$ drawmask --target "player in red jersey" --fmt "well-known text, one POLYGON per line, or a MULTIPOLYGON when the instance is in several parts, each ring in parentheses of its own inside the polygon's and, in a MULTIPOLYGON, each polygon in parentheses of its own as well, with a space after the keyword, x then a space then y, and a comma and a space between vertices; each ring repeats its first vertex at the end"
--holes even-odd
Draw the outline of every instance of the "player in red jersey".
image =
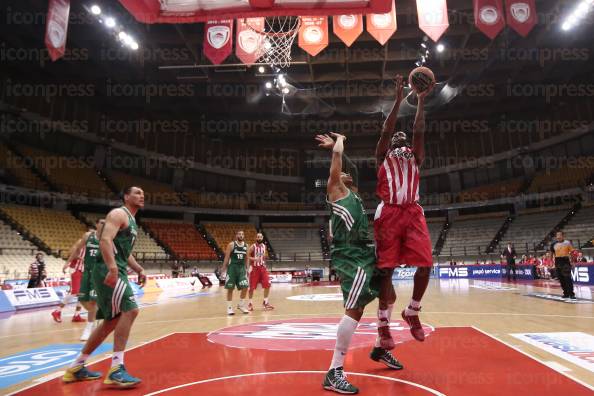
POLYGON ((378 338, 375 345, 387 349, 395 348, 389 329, 389 322, 396 295, 392 283, 392 275, 395 267, 404 264, 418 267, 414 276, 414 286, 412 298, 408 307, 402 311, 402 317, 409 324, 412 336, 419 341, 423 341, 425 336, 418 315, 421 308, 420 302, 427 287, 433 263, 431 242, 423 211, 419 203, 419 183, 420 167, 425 157, 424 140, 424 104, 426 95, 432 90, 434 83, 424 91, 417 93, 418 103, 412 138, 412 148, 408 142, 406 132, 395 131, 398 111, 403 97, 403 77, 397 74, 395 81, 396 89, 396 99, 392 109, 384 124, 375 152, 377 163, 377 183, 376 194, 381 199, 374 218, 374 229, 377 247, 377 266, 383 273, 378 314, 378 338))
POLYGON ((264 297, 263 304, 264 310, 271 310, 275 308, 270 304, 268 299, 270 291, 270 280, 268 272, 265 265, 266 261, 267 253, 266 245, 264 243, 264 238, 262 233, 258 233, 256 236, 256 243, 251 245, 248 251, 248 256, 250 264, 249 285, 249 299, 248 310, 253 312, 253 304, 252 300, 254 292, 260 282, 264 291, 264 297))
MULTIPOLYGON (((79 294, 84 268, 85 246, 87 235, 91 232, 89 231, 72 246, 69 257, 62 269, 64 275, 70 267, 71 271, 72 271, 70 275, 71 279, 70 289, 63 299, 60 303, 58 308, 51 313, 53 319, 57 322, 62 322, 61 315, 62 309, 74 299, 79 294)), ((81 308, 81 303, 77 301, 74 315, 72 319, 73 322, 86 322, 80 315, 81 308)))

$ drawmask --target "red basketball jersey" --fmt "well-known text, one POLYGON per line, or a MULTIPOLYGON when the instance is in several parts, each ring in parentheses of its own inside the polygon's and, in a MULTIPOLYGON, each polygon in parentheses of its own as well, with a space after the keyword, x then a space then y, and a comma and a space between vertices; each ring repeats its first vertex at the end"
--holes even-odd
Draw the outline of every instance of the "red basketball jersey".
POLYGON ((413 151, 408 147, 398 147, 387 152, 384 160, 377 172, 377 183, 376 194, 384 203, 389 204, 405 205, 414 203, 419 200, 419 169, 413 151))
POLYGON ((73 271, 77 271, 84 272, 84 259, 86 251, 86 246, 83 246, 79 252, 78 256, 69 263, 69 267, 73 269, 73 271))
POLYGON ((253 247, 253 257, 257 259, 256 260, 251 262, 251 265, 256 266, 262 266, 265 264, 266 250, 266 246, 264 243, 258 244, 259 243, 255 243, 251 246, 253 247))

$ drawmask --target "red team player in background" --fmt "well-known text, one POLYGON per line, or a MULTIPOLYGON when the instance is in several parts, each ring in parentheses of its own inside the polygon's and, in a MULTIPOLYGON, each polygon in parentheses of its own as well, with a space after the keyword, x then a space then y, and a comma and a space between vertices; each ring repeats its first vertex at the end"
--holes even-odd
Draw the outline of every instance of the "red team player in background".
POLYGON ((248 310, 253 312, 253 304, 252 300, 254 291, 257 287, 260 282, 264 291, 264 297, 263 306, 264 310, 271 310, 275 308, 270 304, 268 299, 270 291, 270 278, 265 263, 266 265, 267 250, 264 241, 263 233, 258 233, 256 236, 256 242, 249 247, 248 256, 250 264, 249 285, 249 299, 248 310))
POLYGON ((395 131, 398 111, 403 97, 404 84, 402 76, 398 75, 395 80, 396 90, 396 99, 393 107, 383 126, 380 138, 376 146, 377 174, 377 184, 376 193, 381 200, 374 218, 374 230, 377 247, 377 266, 383 274, 379 298, 378 321, 378 331, 379 335, 376 345, 386 349, 394 349, 394 342, 390 333, 389 322, 396 295, 392 283, 392 275, 395 267, 404 264, 418 267, 414 276, 414 286, 412 298, 408 307, 402 311, 402 317, 409 324, 412 336, 419 341, 423 341, 425 337, 418 315, 421 308, 420 302, 428 285, 431 269, 433 264, 431 242, 423 210, 419 204, 419 183, 420 167, 425 157, 424 142, 424 103, 426 95, 433 89, 434 81, 429 82, 424 88, 417 91, 418 105, 413 129, 412 148, 408 143, 406 133, 399 131, 395 131))
MULTIPOLYGON (((53 319, 57 322, 61 322, 61 312, 65 305, 69 304, 77 296, 79 292, 84 270, 85 245, 86 239, 83 237, 76 242, 71 249, 69 257, 62 269, 64 275, 70 267, 71 272, 71 280, 69 293, 65 295, 58 308, 51 313, 53 319)), ((85 320, 80 316, 81 306, 80 302, 77 301, 74 315, 72 319, 73 322, 85 322, 85 320)))

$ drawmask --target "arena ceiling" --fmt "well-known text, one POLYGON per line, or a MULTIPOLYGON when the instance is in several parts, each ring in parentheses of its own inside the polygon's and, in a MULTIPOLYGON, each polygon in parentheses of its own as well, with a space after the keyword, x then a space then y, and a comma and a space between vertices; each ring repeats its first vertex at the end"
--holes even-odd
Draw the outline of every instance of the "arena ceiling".
MULTIPOLYGON (((398 30, 383 48, 365 31, 349 49, 331 33, 329 46, 317 57, 311 57, 295 45, 293 53, 294 65, 285 71, 287 81, 296 89, 285 97, 285 106, 278 95, 266 96, 265 82, 274 78, 269 70, 262 74, 254 67, 234 66, 212 67, 202 53, 203 24, 159 24, 147 25, 139 23, 115 0, 97 2, 135 35, 142 48, 136 52, 121 48, 103 27, 90 18, 80 2, 73 2, 68 40, 71 57, 52 64, 48 59, 36 59, 35 49, 43 49, 45 2, 33 0, 7 0, 0 32, 5 60, 8 49, 29 49, 33 51, 24 59, 10 58, 1 65, 9 77, 20 80, 59 84, 95 84, 95 94, 91 101, 100 111, 133 114, 159 114, 174 118, 248 118, 273 119, 289 113, 298 118, 383 118, 392 103, 392 78, 398 73, 405 75, 415 66, 424 37, 417 25, 416 7, 413 0, 397 0, 398 30), (132 90, 134 95, 117 95, 113 93, 116 86, 132 90), (158 93, 150 97, 148 89, 158 93)), ((434 42, 426 41, 431 52, 427 65, 434 70, 443 91, 429 103, 432 120, 489 122, 490 130, 502 118, 531 120, 535 119, 592 120, 591 94, 574 93, 562 87, 592 84, 594 80, 594 29, 592 18, 568 33, 561 30, 561 21, 576 2, 568 0, 536 0, 540 21, 525 39, 507 27, 492 41, 475 28, 471 0, 448 0, 450 26, 440 41, 446 50, 437 54, 434 42)), ((225 63, 240 63, 232 54, 225 63)))

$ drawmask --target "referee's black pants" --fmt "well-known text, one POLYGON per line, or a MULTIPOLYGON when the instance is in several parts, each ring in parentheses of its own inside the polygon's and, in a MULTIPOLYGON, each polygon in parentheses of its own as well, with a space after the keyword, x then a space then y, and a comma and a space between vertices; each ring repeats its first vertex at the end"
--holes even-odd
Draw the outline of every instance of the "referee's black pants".
POLYGON ((563 297, 571 297, 575 296, 573 283, 571 271, 571 265, 568 257, 559 257, 555 259, 555 269, 563 291, 563 297))
POLYGON ((513 280, 516 280, 516 267, 515 260, 509 260, 507 263, 507 280, 510 281, 512 276, 511 274, 513 270, 513 280))

